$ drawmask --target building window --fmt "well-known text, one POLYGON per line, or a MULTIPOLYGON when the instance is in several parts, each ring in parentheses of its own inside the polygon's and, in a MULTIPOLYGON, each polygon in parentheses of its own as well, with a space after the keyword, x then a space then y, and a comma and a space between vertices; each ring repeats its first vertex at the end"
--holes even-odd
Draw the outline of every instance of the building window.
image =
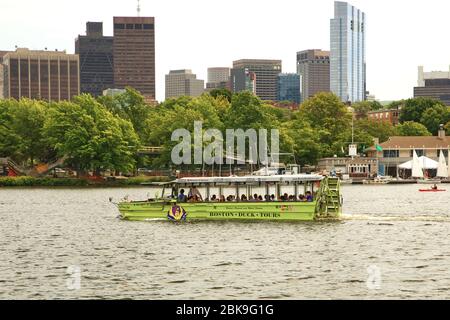
POLYGON ((126 29, 134 29, 134 25, 132 24, 126 24, 126 29))
POLYGON ((152 24, 144 24, 143 27, 143 29, 148 30, 150 30, 154 29, 154 25, 152 24))
POLYGON ((450 152, 446 149, 442 149, 440 150, 438 150, 437 153, 437 157, 439 157, 442 150, 442 152, 443 152, 445 157, 448 158, 448 153, 450 152))
POLYGON ((384 150, 383 153, 383 157, 386 158, 399 158, 399 150, 384 150))
POLYGON ((116 29, 125 29, 125 25, 123 24, 115 24, 114 27, 116 29))
MULTIPOLYGON (((425 156, 425 150, 421 149, 417 149, 415 150, 416 152, 418 157, 425 156)), ((413 157, 413 150, 411 150, 410 153, 410 157, 413 157)))

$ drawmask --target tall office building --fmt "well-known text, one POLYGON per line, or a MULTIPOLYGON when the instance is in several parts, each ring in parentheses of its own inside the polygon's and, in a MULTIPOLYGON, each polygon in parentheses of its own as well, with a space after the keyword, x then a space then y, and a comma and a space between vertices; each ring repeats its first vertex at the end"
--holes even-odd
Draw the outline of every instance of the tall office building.
POLYGON ((444 105, 450 106, 450 72, 446 71, 440 71, 424 72, 423 66, 419 66, 418 81, 418 86, 414 88, 414 98, 420 97, 429 98, 435 99, 441 101, 444 105))
POLYGON ((86 27, 86 36, 80 36, 76 39, 75 46, 75 53, 79 55, 80 59, 80 87, 81 93, 88 93, 94 96, 101 96, 103 91, 114 86, 113 51, 113 37, 109 37, 103 36, 103 22, 87 22, 86 27))
POLYGON ((330 33, 331 37, 330 68, 330 87, 332 92, 341 98, 342 102, 356 102, 365 100, 366 90, 366 74, 365 70, 366 58, 365 34, 366 32, 365 13, 353 6, 345 2, 336 1, 334 4, 335 8, 334 17, 331 21, 330 33))
POLYGON ((52 101, 71 100, 72 97, 80 93, 79 68, 79 56, 56 51, 33 51, 21 48, 13 52, 9 52, 3 57, 4 71, 5 76, 4 87, 5 98, 12 98, 19 99, 23 97, 34 99, 42 99, 52 101))
POLYGON ((132 87, 139 91, 149 100, 155 100, 155 22, 153 17, 114 17, 114 41, 113 48, 114 70, 114 87, 122 89, 128 86, 132 87))
POLYGON ((300 103, 300 75, 293 73, 280 73, 278 76, 277 97, 277 101, 281 102, 282 101, 287 101, 295 103, 300 103))
POLYGON ((213 68, 208 68, 207 73, 208 78, 207 80, 206 89, 209 91, 214 89, 225 88, 229 88, 230 72, 230 68, 226 67, 215 67, 213 68))
POLYGON ((269 60, 247 59, 242 59, 244 60, 233 61, 233 69, 242 69, 247 70, 255 74, 256 78, 256 95, 263 100, 267 100, 276 101, 277 97, 277 86, 278 74, 282 72, 282 64, 281 60, 269 60))
POLYGON ((230 90, 234 93, 236 93, 244 91, 248 91, 256 95, 256 77, 255 73, 250 71, 247 69, 235 69, 231 69, 230 82, 230 90))
POLYGON ((193 74, 191 70, 185 69, 183 70, 171 70, 165 78, 165 93, 166 99, 170 98, 174 98, 182 96, 187 96, 196 97, 201 95, 204 91, 204 80, 197 79, 195 74, 193 74))
POLYGON ((7 51, 0 51, 0 99, 3 99, 4 97, 4 75, 5 77, 4 71, 3 60, 3 56, 6 55, 7 51))
POLYGON ((207 74, 208 76, 207 82, 210 83, 218 83, 225 82, 229 81, 230 73, 230 68, 226 67, 216 67, 212 68, 208 68, 207 74))
POLYGON ((300 76, 301 86, 301 102, 305 101, 320 92, 330 92, 330 52, 316 49, 311 50, 306 50, 297 53, 297 72, 300 76))

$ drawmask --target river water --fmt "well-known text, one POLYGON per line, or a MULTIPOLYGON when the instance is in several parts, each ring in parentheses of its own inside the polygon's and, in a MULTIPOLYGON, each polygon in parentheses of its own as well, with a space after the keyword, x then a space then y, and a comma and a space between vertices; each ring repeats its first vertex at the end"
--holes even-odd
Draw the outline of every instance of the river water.
POLYGON ((450 299, 450 184, 446 193, 419 193, 417 185, 399 186, 343 186, 345 219, 338 223, 255 223, 211 222, 174 224, 169 222, 128 222, 117 219, 118 211, 108 200, 109 196, 118 199, 128 194, 131 199, 144 199, 150 190, 143 188, 119 189, 0 189, 0 299, 390 299, 450 299))

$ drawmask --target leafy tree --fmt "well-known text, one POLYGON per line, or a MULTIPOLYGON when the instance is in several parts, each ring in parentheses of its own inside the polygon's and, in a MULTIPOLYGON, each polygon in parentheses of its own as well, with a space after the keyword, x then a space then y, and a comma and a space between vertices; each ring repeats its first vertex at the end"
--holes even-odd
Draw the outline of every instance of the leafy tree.
POLYGON ((409 121, 398 125, 396 128, 397 134, 400 136, 431 136, 431 134, 424 125, 421 124, 416 122, 409 121))
POLYGON ((358 102, 353 104, 352 107, 357 115, 363 117, 367 116, 368 112, 383 109, 383 106, 377 101, 361 101, 363 102, 358 102))
POLYGON ((48 143, 53 146, 60 156, 65 156, 69 158, 67 162, 77 169, 86 170, 95 170, 97 174, 106 169, 125 171, 132 171, 135 161, 134 156, 139 145, 139 140, 130 122, 116 117, 89 95, 83 95, 75 98, 73 102, 64 102, 52 104, 44 126, 44 130, 48 143))
POLYGON ((290 121, 283 123, 280 129, 280 150, 284 152, 293 153, 298 163, 302 165, 311 164, 316 164, 322 153, 321 146, 319 142, 319 138, 315 131, 311 127, 308 122, 298 116, 290 121))
POLYGON ((318 94, 304 102, 300 107, 299 113, 310 125, 315 131, 319 138, 322 149, 322 156, 343 155, 342 150, 350 140, 351 134, 351 122, 352 116, 345 104, 341 102, 338 97, 331 93, 318 93, 318 94))
POLYGON ((432 134, 436 135, 438 131, 441 124, 446 124, 450 119, 450 109, 447 107, 440 104, 437 104, 429 108, 424 111, 420 120, 420 123, 424 125, 432 134))
POLYGON ((127 86, 124 93, 111 97, 99 97, 98 101, 106 107, 109 111, 123 119, 128 120, 132 123, 133 127, 140 138, 142 139, 145 134, 145 121, 149 116, 151 108, 149 105, 145 103, 144 96, 134 89, 127 86))
POLYGON ((371 121, 367 119, 355 121, 355 130, 359 130, 359 131, 368 133, 371 137, 375 138, 379 138, 381 143, 387 141, 391 137, 396 135, 396 129, 390 122, 371 121))
POLYGON ((225 88, 217 88, 219 89, 214 89, 209 92, 210 95, 215 98, 222 97, 226 98, 228 101, 229 102, 231 103, 233 94, 231 91, 225 88))
POLYGON ((46 104, 34 100, 22 99, 18 101, 14 100, 3 100, 0 104, 0 128, 2 128, 2 133, 0 139, 0 153, 13 158, 17 161, 32 164, 37 160, 46 159, 50 152, 43 138, 42 129, 46 114, 46 104))
POLYGON ((265 106, 261 100, 248 91, 244 91, 233 95, 232 101, 225 118, 224 122, 227 128, 237 128, 245 130, 252 128, 256 130, 261 129, 269 129, 277 127, 277 121, 275 116, 270 111, 269 107, 265 106))
POLYGON ((423 115, 426 110, 435 106, 444 106, 440 101, 433 99, 419 97, 421 98, 415 98, 406 100, 401 110, 399 119, 401 123, 411 121, 420 123, 423 115))

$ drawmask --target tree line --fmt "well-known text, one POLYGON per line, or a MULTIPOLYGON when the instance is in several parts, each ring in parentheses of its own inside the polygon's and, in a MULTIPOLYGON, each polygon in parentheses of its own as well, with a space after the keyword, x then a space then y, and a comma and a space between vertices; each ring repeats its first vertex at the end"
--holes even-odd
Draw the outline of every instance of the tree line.
MULTIPOLYGON (((66 157, 66 166, 78 171, 92 171, 100 173, 106 170, 122 172, 132 172, 139 167, 163 168, 168 169, 171 165, 171 150, 178 143, 171 140, 172 131, 183 127, 193 133, 194 121, 203 121, 203 131, 212 128, 221 130, 225 134, 225 129, 280 129, 280 152, 293 154, 300 165, 314 165, 321 157, 345 156, 348 145, 352 140, 352 131, 361 153, 373 143, 373 139, 378 138, 382 142, 395 135, 434 135, 442 122, 450 130, 450 113, 449 108, 434 100, 419 98, 396 102, 389 107, 401 105, 400 118, 401 124, 395 127, 388 123, 370 121, 366 118, 355 120, 350 109, 332 93, 320 93, 301 104, 298 110, 276 108, 247 92, 232 94, 228 91, 219 89, 195 98, 183 97, 167 100, 155 106, 147 106, 142 95, 132 88, 127 88, 125 93, 114 96, 104 96, 96 98, 86 94, 75 97, 72 101, 52 102, 24 99, 18 100, 0 100, 0 157, 8 157, 25 166, 31 166, 38 163, 47 163, 62 157, 66 157), (163 147, 161 155, 152 157, 139 157, 137 152, 141 146, 163 147)), ((355 113, 360 115, 383 107, 375 102, 361 102, 353 105, 355 113)))

